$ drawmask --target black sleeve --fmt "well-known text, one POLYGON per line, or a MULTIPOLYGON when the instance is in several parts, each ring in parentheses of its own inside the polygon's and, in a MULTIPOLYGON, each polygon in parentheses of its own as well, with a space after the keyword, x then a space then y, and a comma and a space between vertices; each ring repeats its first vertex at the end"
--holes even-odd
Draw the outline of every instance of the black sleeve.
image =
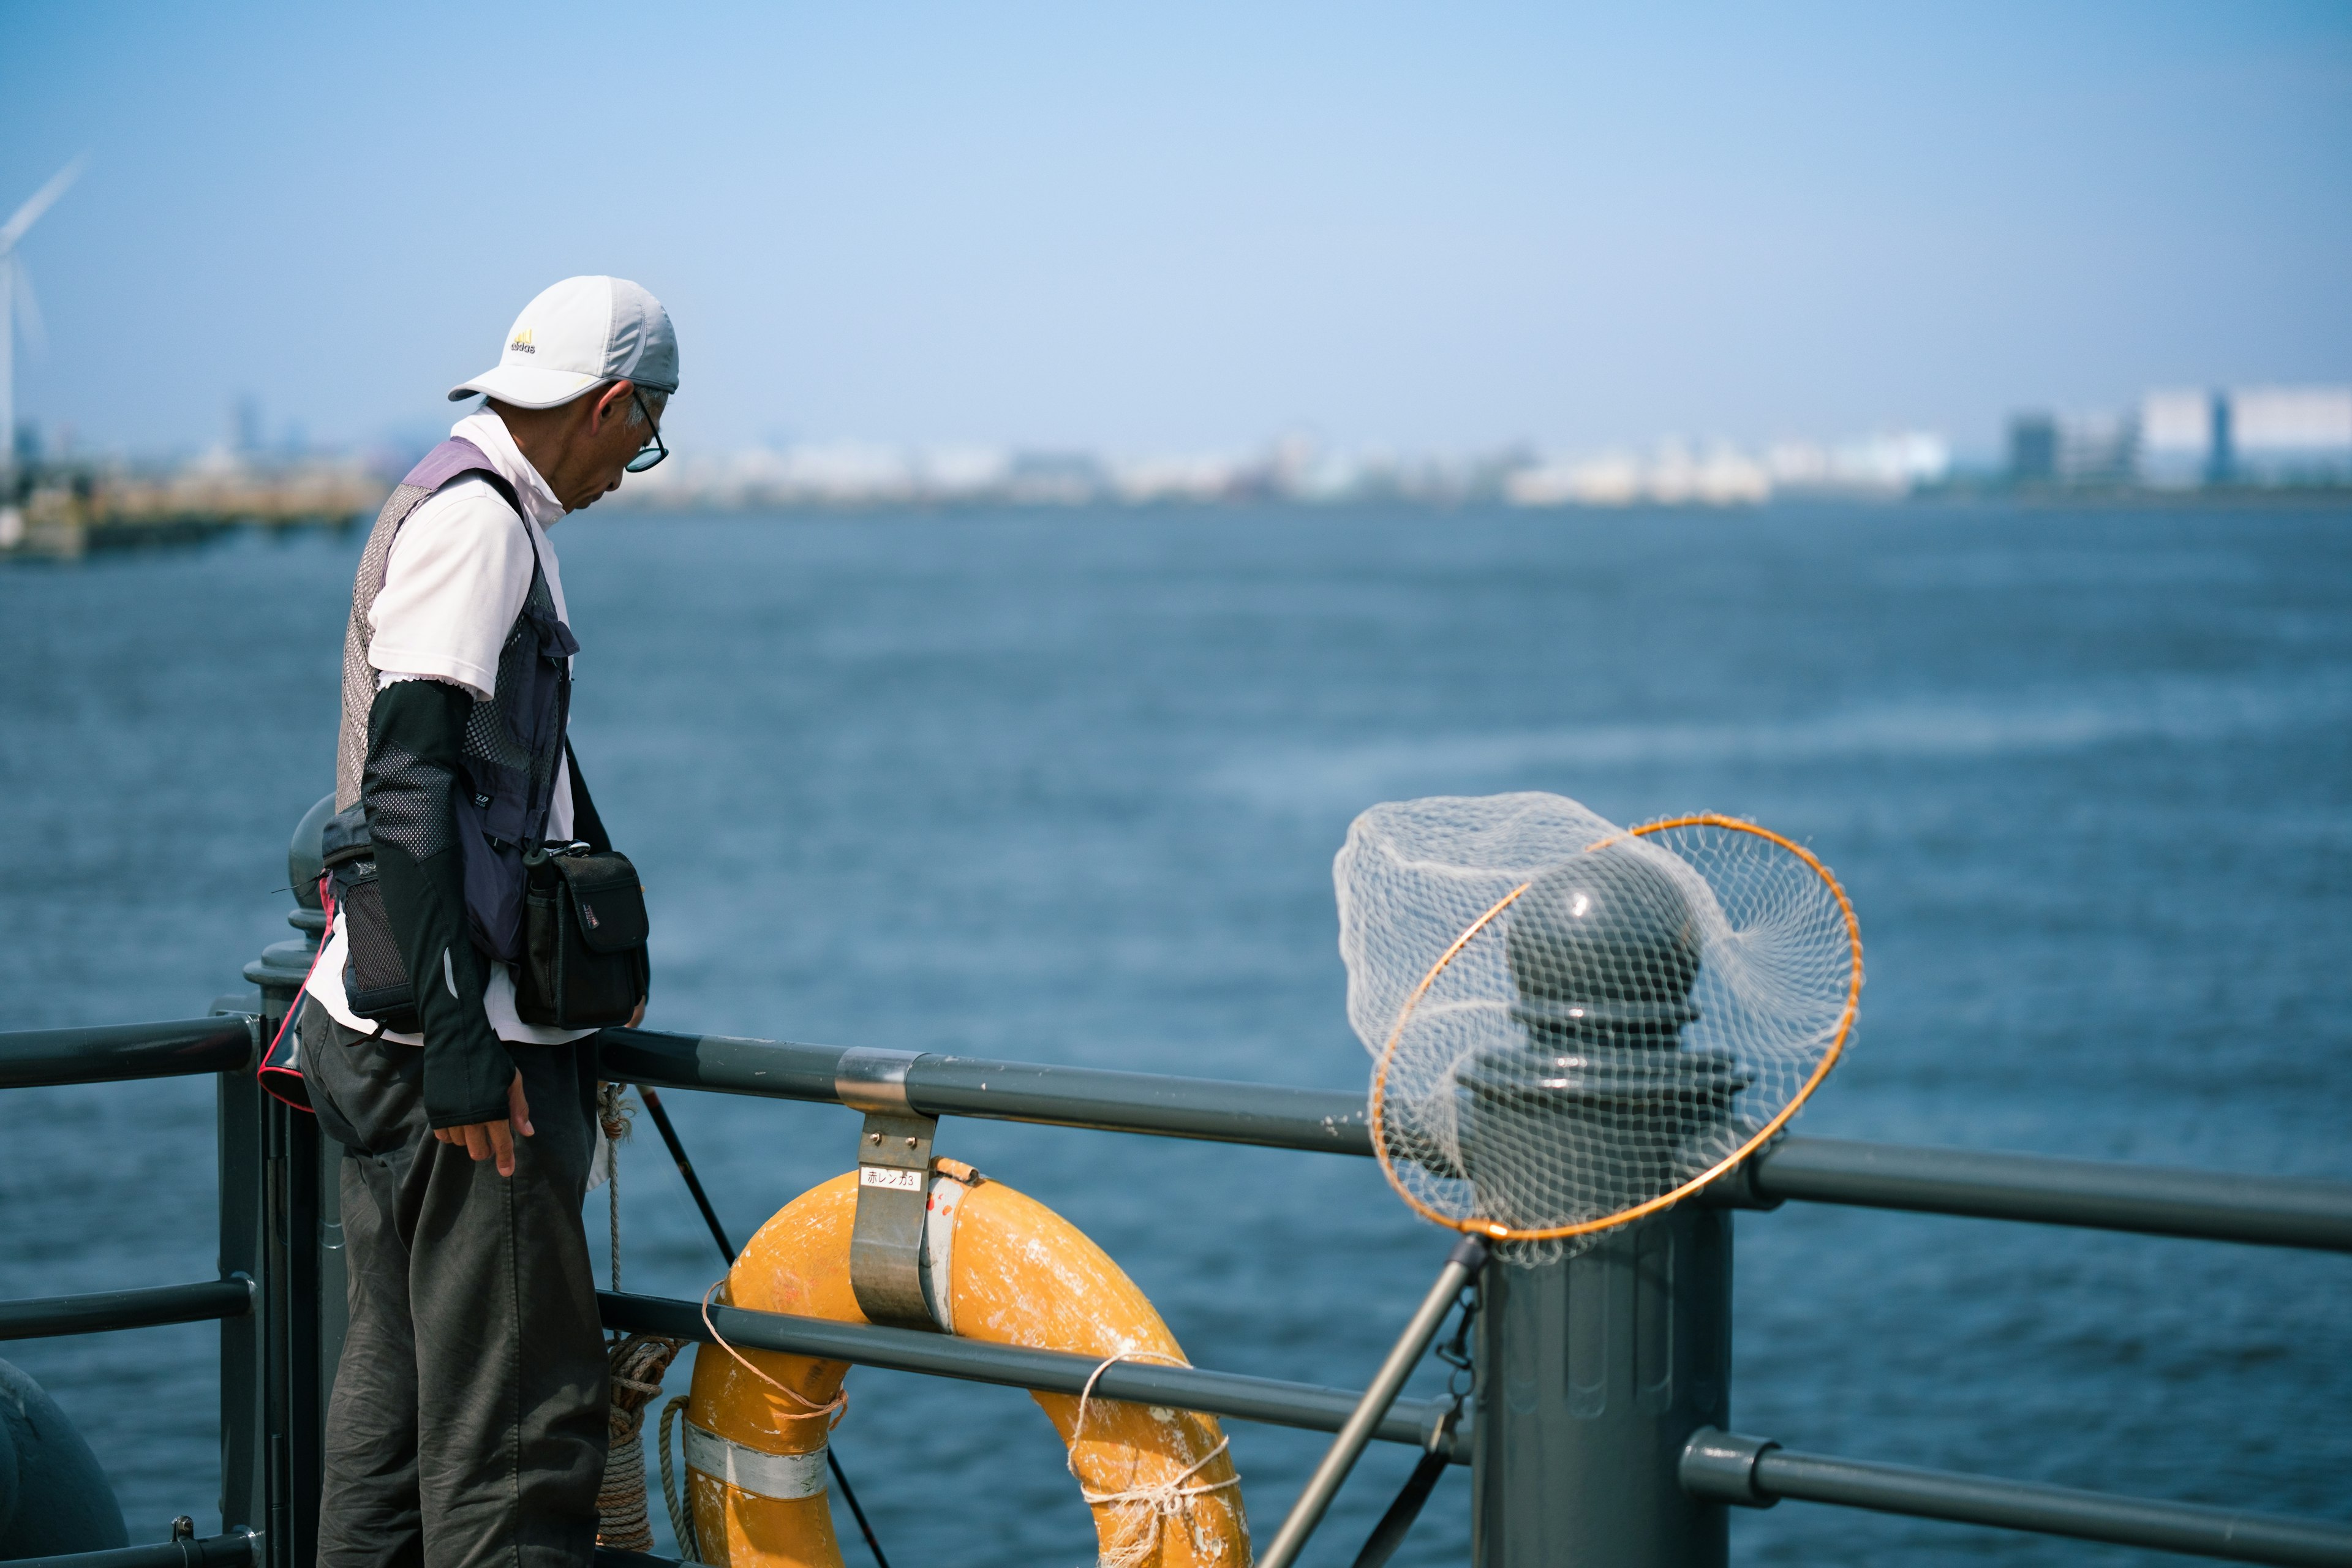
POLYGON ((564 743, 572 807, 572 835, 574 839, 586 842, 595 853, 610 853, 613 847, 609 836, 602 823, 580 770, 576 756, 567 737, 564 743))
POLYGON ((488 962, 469 939, 456 804, 462 773, 461 743, 471 699, 461 689, 436 680, 400 680, 377 694, 371 708, 369 745, 362 792, 388 921, 409 975, 424 1038, 423 1097, 429 1124, 436 1129, 506 1119, 515 1064, 488 1022, 483 1005, 488 962))

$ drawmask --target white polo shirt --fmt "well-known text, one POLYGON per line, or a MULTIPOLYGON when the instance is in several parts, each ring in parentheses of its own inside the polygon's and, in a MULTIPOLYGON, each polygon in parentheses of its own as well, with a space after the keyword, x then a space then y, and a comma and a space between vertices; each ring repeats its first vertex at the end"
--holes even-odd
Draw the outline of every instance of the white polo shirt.
MULTIPOLYGON (((565 511, 495 413, 486 409, 456 423, 450 435, 474 443, 524 504, 521 517, 482 479, 469 479, 449 485, 419 505, 403 522, 387 560, 383 584, 371 609, 370 662, 379 672, 379 689, 403 679, 435 679, 461 687, 480 700, 493 697, 499 653, 528 596, 535 554, 559 616, 569 622, 557 559, 545 532, 565 511)), ((525 1025, 517 1016, 511 966, 492 961, 483 1005, 496 1036, 519 1044, 562 1044, 593 1032, 525 1025)), ((352 1012, 344 988, 346 946, 340 913, 310 979, 309 991, 340 1023, 363 1034, 379 1026, 352 1012)), ((573 829, 568 763, 560 758, 547 833, 552 842, 569 839, 573 829)), ((421 1046, 419 1035, 385 1032, 384 1039, 421 1046)))

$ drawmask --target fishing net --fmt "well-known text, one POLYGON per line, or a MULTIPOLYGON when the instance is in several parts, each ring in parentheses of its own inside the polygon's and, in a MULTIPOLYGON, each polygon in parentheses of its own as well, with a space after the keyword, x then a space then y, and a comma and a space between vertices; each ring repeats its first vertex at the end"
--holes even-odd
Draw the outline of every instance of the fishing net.
POLYGON ((1491 1237, 1505 1260, 1528 1265, 1574 1254, 1605 1232, 1686 1197, 1774 1138, 1835 1063, 1853 1022, 1862 978, 1859 932, 1843 889, 1810 852, 1752 824, 1706 815, 1621 829, 1564 796, 1526 793, 1486 797, 1438 797, 1378 805, 1357 818, 1334 865, 1350 1024, 1376 1059, 1370 1110, 1375 1147, 1389 1179, 1413 1209, 1443 1226, 1491 1237))

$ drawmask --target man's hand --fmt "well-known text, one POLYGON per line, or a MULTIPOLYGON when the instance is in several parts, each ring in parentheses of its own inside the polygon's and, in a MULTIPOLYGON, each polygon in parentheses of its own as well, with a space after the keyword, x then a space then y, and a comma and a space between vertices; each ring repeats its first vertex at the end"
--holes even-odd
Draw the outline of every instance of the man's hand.
POLYGON ((642 1023, 646 1014, 648 998, 642 996, 625 1027, 633 1028, 638 1027, 642 1023))
POLYGON ((464 1147, 477 1163, 494 1156, 501 1176, 511 1177, 515 1168, 513 1136, 517 1133, 527 1138, 533 1133, 521 1073, 518 1069, 509 1088, 509 1118, 434 1130, 434 1136, 443 1142, 464 1147))

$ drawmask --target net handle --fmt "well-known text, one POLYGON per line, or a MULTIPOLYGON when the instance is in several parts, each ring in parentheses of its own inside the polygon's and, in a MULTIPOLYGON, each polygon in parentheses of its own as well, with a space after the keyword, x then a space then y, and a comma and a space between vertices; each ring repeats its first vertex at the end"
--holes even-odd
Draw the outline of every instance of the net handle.
POLYGON ((1518 1231, 1497 1221, 1450 1215, 1433 1209, 1409 1190, 1393 1165, 1383 1130, 1385 1080, 1394 1052, 1416 1007, 1439 976, 1471 941, 1533 885, 1523 881, 1477 918, 1439 957, 1408 998, 1379 1059, 1370 1103, 1370 1132, 1376 1155, 1391 1185, 1414 1212, 1443 1227, 1503 1241, 1545 1241, 1577 1237, 1620 1226, 1671 1206, 1724 1175, 1776 1136, 1821 1084, 1841 1057, 1857 1014, 1864 971, 1858 921, 1848 896, 1832 873, 1807 848, 1760 826, 1710 812, 1659 820, 1609 836, 1586 847, 1589 854, 1622 840, 1687 826, 1708 826, 1754 835, 1794 855, 1821 879, 1836 900, 1845 923, 1851 956, 1851 971, 1845 1001, 1831 1043, 1821 1062, 1786 1106, 1728 1157, 1664 1194, 1603 1217, 1570 1226, 1518 1231))

